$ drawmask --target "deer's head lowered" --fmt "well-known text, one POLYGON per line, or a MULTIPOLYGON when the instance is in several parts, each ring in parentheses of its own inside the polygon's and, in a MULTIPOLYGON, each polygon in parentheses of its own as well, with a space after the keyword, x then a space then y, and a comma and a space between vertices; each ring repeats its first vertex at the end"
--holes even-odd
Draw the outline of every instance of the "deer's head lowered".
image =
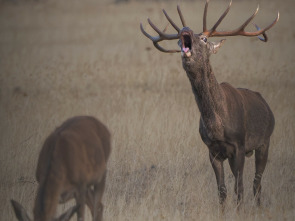
POLYGON ((176 25, 168 15, 163 8, 163 12, 169 22, 177 32, 177 34, 166 34, 166 27, 163 31, 159 30, 148 18, 148 22, 151 26, 160 36, 151 36, 146 32, 140 23, 140 27, 143 34, 151 40, 156 48, 161 51, 166 53, 170 53, 181 52, 183 64, 185 69, 190 67, 192 65, 196 65, 200 62, 205 63, 203 62, 209 59, 209 55, 213 53, 215 54, 224 42, 225 38, 218 42, 212 42, 208 41, 208 38, 213 37, 238 36, 256 36, 263 35, 263 38, 259 37, 260 40, 266 42, 268 39, 265 32, 275 25, 279 18, 279 13, 274 21, 268 26, 261 30, 256 24, 257 31, 253 32, 249 32, 245 31, 246 26, 250 23, 257 13, 259 9, 259 6, 251 17, 246 20, 240 27, 232 31, 216 31, 217 28, 229 11, 232 1, 224 12, 215 24, 209 31, 207 27, 206 21, 208 5, 209 0, 206 0, 206 4, 204 9, 203 20, 203 30, 200 34, 195 34, 186 24, 183 16, 179 6, 177 6, 178 13, 182 22, 183 28, 181 29, 176 25), (169 50, 165 49, 159 45, 159 42, 166 40, 174 40, 179 38, 178 45, 180 46, 180 50, 169 50))

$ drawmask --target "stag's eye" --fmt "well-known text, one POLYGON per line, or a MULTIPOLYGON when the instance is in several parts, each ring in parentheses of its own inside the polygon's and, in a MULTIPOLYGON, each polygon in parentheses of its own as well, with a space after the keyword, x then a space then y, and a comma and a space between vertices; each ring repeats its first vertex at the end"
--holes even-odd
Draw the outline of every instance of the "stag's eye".
POLYGON ((205 37, 201 37, 201 40, 205 43, 207 43, 207 38, 205 37))

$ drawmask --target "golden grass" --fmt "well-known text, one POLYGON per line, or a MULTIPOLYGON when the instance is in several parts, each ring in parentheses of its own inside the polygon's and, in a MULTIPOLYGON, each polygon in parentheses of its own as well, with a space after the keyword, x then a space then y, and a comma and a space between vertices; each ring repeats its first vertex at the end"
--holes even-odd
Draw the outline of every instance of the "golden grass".
MULTIPOLYGON (((226 161, 225 169, 228 192, 227 207, 223 217, 219 210, 215 177, 209 161, 207 147, 202 143, 198 131, 199 113, 187 78, 181 66, 180 56, 161 53, 152 47, 151 42, 142 35, 138 27, 141 21, 151 33, 145 18, 149 17, 163 28, 166 22, 160 8, 165 8, 177 22, 176 3, 180 4, 190 28, 201 32, 203 1, 131 2, 127 4, 114 4, 109 1, 48 0, 44 1, 20 1, 16 4, 6 2, 0 4, 0 173, 0 220, 15 220, 9 200, 14 199, 21 202, 31 213, 37 185, 34 175, 38 155, 44 140, 54 128, 70 117, 76 115, 93 115, 109 126, 113 136, 113 149, 108 168, 107 185, 103 201, 105 205, 104 220, 295 220, 295 160, 294 147, 295 101, 294 48, 295 32, 293 23, 295 2, 291 0, 282 1, 259 1, 261 10, 255 21, 263 27, 274 19, 278 9, 281 15, 280 22, 268 33, 270 41, 265 44, 254 38, 237 37, 228 39, 217 55, 212 56, 211 61, 219 82, 226 81, 237 87, 244 87, 261 92, 270 105, 275 115, 276 125, 271 141, 269 160, 262 182, 263 187, 262 198, 263 208, 259 210, 255 208, 252 192, 252 183, 254 176, 254 157, 247 159, 244 174, 245 197, 244 210, 237 214, 233 189, 234 180, 226 161)), ((229 29, 238 26, 255 10, 257 1, 235 1, 230 12, 221 27, 229 29)), ((227 5, 227 1, 211 1, 209 11, 211 25, 227 5)), ((170 48, 177 45, 169 42, 170 48)))

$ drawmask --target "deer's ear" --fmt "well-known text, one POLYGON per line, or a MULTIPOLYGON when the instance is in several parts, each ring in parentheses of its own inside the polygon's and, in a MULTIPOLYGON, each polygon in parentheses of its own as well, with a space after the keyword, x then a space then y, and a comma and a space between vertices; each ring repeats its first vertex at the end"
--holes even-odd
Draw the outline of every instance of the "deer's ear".
POLYGON ((207 47, 209 48, 210 54, 216 54, 220 47, 222 46, 226 39, 223 39, 218 42, 208 42, 207 47))
POLYGON ((16 216, 19 221, 30 221, 30 219, 25 210, 19 203, 13 200, 11 200, 11 203, 12 205, 16 216))

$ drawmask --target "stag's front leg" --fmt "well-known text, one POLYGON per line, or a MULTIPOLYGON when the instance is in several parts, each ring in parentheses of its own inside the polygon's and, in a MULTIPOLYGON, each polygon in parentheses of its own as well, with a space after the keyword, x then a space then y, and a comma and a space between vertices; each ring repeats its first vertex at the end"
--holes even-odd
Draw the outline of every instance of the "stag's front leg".
POLYGON ((218 189, 219 201, 222 206, 222 209, 224 209, 224 203, 226 199, 227 195, 227 191, 224 180, 224 174, 223 161, 214 157, 211 153, 209 153, 210 161, 215 173, 217 182, 218 189))
POLYGON ((237 202, 239 206, 243 200, 243 194, 244 190, 243 185, 243 171, 245 159, 245 153, 242 151, 237 150, 235 155, 228 159, 229 160, 229 164, 232 172, 235 177, 235 188, 234 188, 236 195, 237 193, 238 198, 237 202))

